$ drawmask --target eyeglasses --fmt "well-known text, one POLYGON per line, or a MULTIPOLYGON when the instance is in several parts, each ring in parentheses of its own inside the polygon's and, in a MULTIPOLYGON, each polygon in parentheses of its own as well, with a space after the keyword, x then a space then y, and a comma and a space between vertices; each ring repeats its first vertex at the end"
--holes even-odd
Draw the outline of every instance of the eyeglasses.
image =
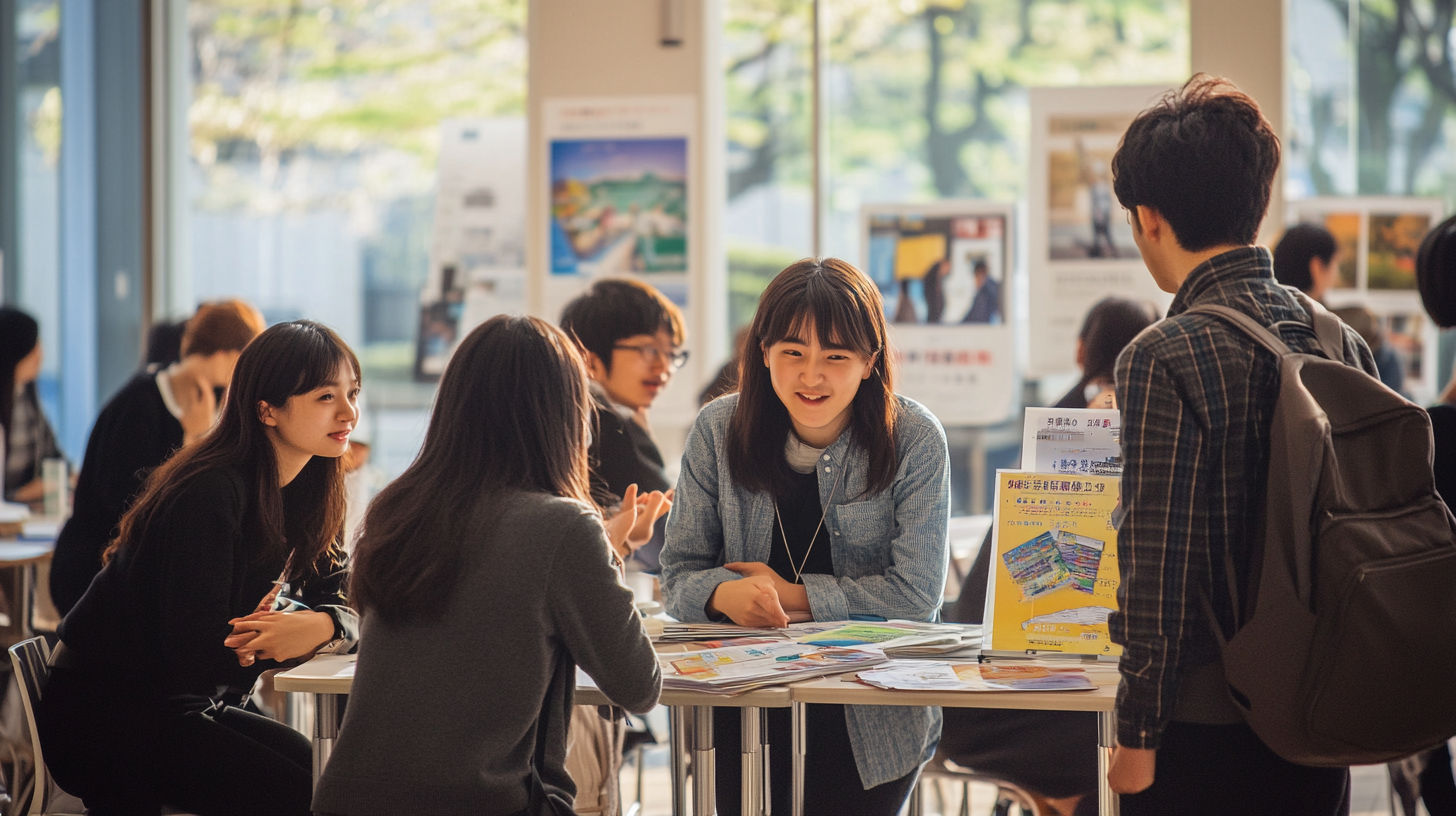
POLYGON ((649 364, 654 364, 663 359, 674 370, 681 368, 689 358, 689 350, 681 349, 670 352, 665 352, 658 347, 650 344, 634 345, 619 344, 612 347, 615 349, 636 351, 649 364))

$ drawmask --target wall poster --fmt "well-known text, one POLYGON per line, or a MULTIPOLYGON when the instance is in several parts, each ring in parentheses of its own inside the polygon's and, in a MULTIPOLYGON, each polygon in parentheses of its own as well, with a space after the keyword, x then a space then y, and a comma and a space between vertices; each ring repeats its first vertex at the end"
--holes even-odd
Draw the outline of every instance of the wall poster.
POLYGON ((1168 89, 1154 86, 1030 88, 1031 144, 1028 187, 1030 315, 1028 377, 1075 372, 1074 343, 1085 314, 1100 299, 1112 295, 1148 300, 1164 311, 1172 296, 1161 292, 1145 268, 1133 239, 1132 227, 1113 192, 1110 161, 1129 122, 1168 89))
POLYGON ((881 292, 899 365, 897 390, 925 405, 947 426, 993 424, 1007 419, 1015 398, 1014 338, 1010 324, 1013 262, 1014 204, 967 200, 908 205, 867 205, 862 208, 862 252, 867 272, 881 292))
POLYGON ((527 306, 525 255, 525 212, 527 133, 524 117, 472 120, 447 120, 441 124, 433 227, 427 279, 421 294, 414 371, 417 380, 438 380, 456 346, 472 329, 498 313, 525 313, 527 306))
POLYGON ((1326 297, 1327 305, 1336 310, 1365 307, 1374 322, 1341 311, 1342 315, 1373 347, 1386 342, 1397 352, 1404 367, 1406 396, 1423 405, 1434 401, 1439 378, 1436 365, 1437 330, 1422 307, 1415 281, 1415 258, 1420 245, 1428 232, 1443 220, 1445 208, 1440 198, 1374 197, 1325 197, 1296 200, 1288 204, 1287 226, 1308 222, 1322 226, 1336 237, 1339 278, 1326 297))
POLYGON ((550 274, 544 288, 543 312, 554 320, 566 303, 595 277, 640 276, 683 308, 687 306, 690 263, 690 202, 696 104, 693 96, 650 96, 549 99, 543 102, 543 130, 546 141, 549 217, 547 254, 550 274))

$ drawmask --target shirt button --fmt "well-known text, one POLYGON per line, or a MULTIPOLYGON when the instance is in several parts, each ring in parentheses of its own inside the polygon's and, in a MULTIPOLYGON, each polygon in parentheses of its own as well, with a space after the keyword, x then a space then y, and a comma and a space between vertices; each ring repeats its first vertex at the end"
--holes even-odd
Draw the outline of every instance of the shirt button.
POLYGON ((830 459, 830 456, 828 454, 824 454, 826 455, 823 455, 823 459, 826 460, 826 461, 830 459))
POLYGON ((824 468, 825 472, 831 472, 831 468, 827 466, 824 468))

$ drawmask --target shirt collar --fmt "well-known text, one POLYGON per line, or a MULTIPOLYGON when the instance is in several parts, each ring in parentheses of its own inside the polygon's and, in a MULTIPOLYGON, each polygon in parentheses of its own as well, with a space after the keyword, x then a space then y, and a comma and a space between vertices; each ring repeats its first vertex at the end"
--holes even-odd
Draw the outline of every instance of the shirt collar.
POLYGON ((1265 248, 1258 245, 1238 248, 1213 257, 1194 268, 1180 287, 1168 311, 1168 316, 1175 316, 1205 301, 1221 301, 1212 294, 1223 287, 1237 281, 1253 279, 1274 280, 1271 253, 1265 248))

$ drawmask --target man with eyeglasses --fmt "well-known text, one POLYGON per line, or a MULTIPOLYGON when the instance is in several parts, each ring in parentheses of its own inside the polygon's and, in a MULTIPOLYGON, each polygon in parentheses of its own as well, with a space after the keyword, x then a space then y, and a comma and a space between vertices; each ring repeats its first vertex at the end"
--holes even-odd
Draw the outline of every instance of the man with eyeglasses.
MULTIPOLYGON (((632 279, 604 279, 595 282, 587 291, 570 302, 562 313, 561 328, 576 339, 586 358, 596 408, 590 456, 593 497, 605 508, 620 502, 630 486, 636 484, 639 493, 671 488, 662 458, 648 427, 648 409, 686 360, 689 353, 681 348, 686 338, 683 316, 679 308, 653 287, 632 279)), ((632 555, 646 571, 656 572, 665 516, 650 541, 632 555)))

